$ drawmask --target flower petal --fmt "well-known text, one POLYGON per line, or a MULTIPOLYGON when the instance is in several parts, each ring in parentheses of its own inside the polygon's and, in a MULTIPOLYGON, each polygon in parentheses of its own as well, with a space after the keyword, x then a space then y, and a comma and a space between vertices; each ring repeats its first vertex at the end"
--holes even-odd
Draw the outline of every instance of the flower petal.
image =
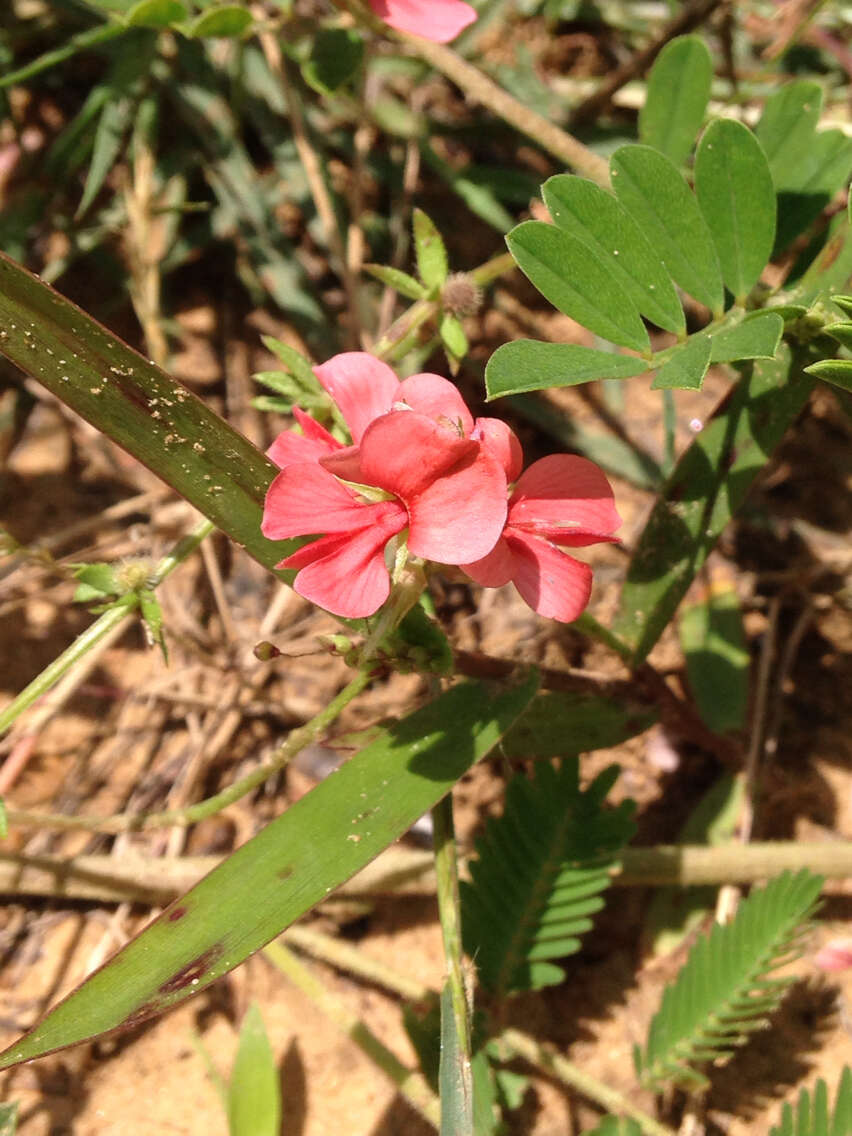
POLYGON ((301 435, 289 429, 281 433, 267 450, 267 455, 281 469, 290 464, 313 461, 341 449, 341 444, 318 422, 299 408, 294 406, 293 413, 302 429, 301 435))
POLYGON ((390 579, 384 558, 385 544, 403 526, 398 519, 389 516, 357 532, 323 537, 307 545, 281 563, 279 567, 301 568, 293 584, 294 590, 304 597, 336 615, 346 618, 361 618, 372 614, 387 600, 390 589, 390 579))
POLYGON ((477 447, 474 453, 428 484, 422 492, 406 500, 409 517, 408 547, 415 556, 445 564, 466 564, 480 560, 493 550, 503 530, 507 512, 505 472, 499 462, 482 448, 477 447))
POLYGON ((314 368, 314 374, 339 408, 356 444, 360 442, 365 429, 373 419, 389 411, 396 398, 400 383, 394 372, 387 364, 366 352, 347 352, 336 355, 326 362, 314 368))
POLYGON ((333 453, 324 456, 319 459, 321 466, 342 480, 364 484, 365 482, 361 468, 360 457, 360 447, 354 445, 345 447, 333 453))
POLYGON ((399 503, 389 501, 372 504, 360 502, 354 493, 318 464, 304 463, 289 466, 276 476, 267 492, 261 529, 264 535, 274 540, 318 533, 347 533, 359 530, 372 523, 383 523, 392 515, 400 530, 406 524, 406 512, 399 503))
POLYGON ((578 543, 590 543, 584 537, 593 534, 596 540, 603 534, 610 534, 622 523, 613 502, 613 492, 603 472, 590 460, 573 455, 551 455, 532 464, 520 477, 509 503, 509 523, 514 529, 536 534, 558 543, 572 544, 571 537, 576 535, 582 538, 578 543))
POLYGON ((485 587, 500 587, 510 582, 514 575, 516 567, 514 557, 508 544, 504 539, 500 538, 492 551, 486 556, 477 561, 460 565, 463 571, 476 582, 485 587))
POLYGON ((461 460, 479 450, 479 445, 474 441, 460 437, 457 432, 420 413, 408 410, 398 410, 382 416, 370 423, 363 436, 360 448, 362 483, 376 486, 395 494, 407 502, 461 460))
POLYGON ((469 436, 474 424, 473 418, 459 391, 452 382, 438 375, 426 373, 411 376, 401 382, 397 399, 404 402, 410 409, 456 429, 460 436, 469 436))
POLYGON ((519 477, 523 464, 523 454, 521 444, 513 430, 503 420, 487 417, 476 418, 471 436, 475 439, 480 440, 483 446, 497 458, 504 467, 508 482, 513 482, 519 477))
POLYGON ((571 622, 581 614, 589 600, 592 583, 592 572, 589 566, 558 550, 545 540, 509 529, 506 533, 506 540, 515 558, 514 583, 524 600, 540 615, 563 622, 571 622))
POLYGON ((440 43, 448 42, 477 18, 476 10, 461 0, 369 0, 370 6, 378 16, 393 28, 440 43))

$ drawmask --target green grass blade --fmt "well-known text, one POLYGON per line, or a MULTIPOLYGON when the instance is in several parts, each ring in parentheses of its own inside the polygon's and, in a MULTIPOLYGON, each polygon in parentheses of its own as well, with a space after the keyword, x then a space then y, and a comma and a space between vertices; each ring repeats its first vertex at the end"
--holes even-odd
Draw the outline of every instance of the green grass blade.
POLYGON ((649 75, 645 104, 639 114, 639 142, 659 150, 678 167, 685 162, 702 122, 710 95, 713 67, 709 49, 699 36, 680 36, 667 44, 660 53, 649 75))
POLYGON ((281 1124, 281 1101, 279 1077, 272 1050, 260 1011, 256 1003, 252 1003, 245 1015, 240 1032, 240 1040, 227 1091, 227 1101, 229 1136, 280 1136, 281 1124))
POLYGON ((717 416, 711 420, 680 459, 639 540, 622 591, 620 612, 613 631, 633 647, 635 661, 643 660, 659 638, 726 524, 743 502, 749 488, 807 399, 814 381, 801 369, 814 357, 798 347, 794 353, 782 343, 777 359, 745 364, 745 375, 717 416))
POLYGON ((462 684, 393 726, 254 837, 168 909, 129 944, 44 1017, 34 1029, 0 1055, 0 1069, 147 1019, 199 992, 255 952, 378 855, 451 789, 457 778, 493 748, 534 696, 537 682, 533 676, 522 685, 495 696, 481 684, 462 684))
POLYGON ((136 352, 61 295, 5 256, 0 255, 0 352, 154 472, 264 566, 273 567, 293 542, 269 542, 260 532, 263 498, 277 468, 255 447, 178 382, 136 352))
POLYGON ((474 1112, 473 1088, 470 1068, 465 1069, 464 1048, 458 1036, 456 1017, 454 1012, 452 990, 448 980, 441 991, 439 1089, 441 1109, 440 1136, 473 1136, 474 1128, 473 1120, 474 1112))

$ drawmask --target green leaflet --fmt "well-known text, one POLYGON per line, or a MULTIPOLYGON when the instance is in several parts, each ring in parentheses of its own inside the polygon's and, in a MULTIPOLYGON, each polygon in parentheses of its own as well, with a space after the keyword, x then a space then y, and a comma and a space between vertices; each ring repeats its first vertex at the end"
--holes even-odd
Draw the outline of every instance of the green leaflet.
POLYGON ((574 344, 548 343, 529 340, 519 340, 501 345, 491 356, 486 364, 485 379, 488 400, 518 393, 580 384, 602 378, 625 378, 640 374, 649 368, 645 360, 598 350, 574 344))
POLYGON ((781 1124, 770 1129, 770 1136, 850 1136, 852 1132, 852 1070, 845 1065, 838 1087, 833 1112, 829 1111, 827 1085, 820 1077, 812 1091, 805 1089, 800 1091, 794 1114, 793 1109, 789 1103, 783 1105, 781 1124))
POLYGON ((281 1099, 278 1071, 260 1010, 256 1003, 251 1003, 243 1019, 238 1048, 227 1090, 229 1136, 281 1136, 281 1099))
POLYGON ((711 588, 709 596, 701 602, 685 607, 680 618, 680 638, 685 657, 689 684, 701 717, 714 732, 721 733, 742 728, 745 724, 748 704, 750 658, 737 595, 733 588, 711 588))
POLYGON ((642 352, 649 352, 650 342, 636 306, 604 264, 600 263, 592 256, 586 243, 554 226, 537 221, 524 221, 507 235, 508 248, 521 269, 539 291, 557 308, 596 334, 613 343, 642 352))
POLYGON ((635 661, 643 661, 668 623, 725 525, 740 506, 751 484, 806 401, 813 384, 801 369, 814 355, 797 347, 795 354, 783 343, 776 359, 744 364, 744 376, 719 414, 700 433, 680 459, 639 540, 622 590, 621 609, 613 631, 633 646, 635 661))
POLYGON ((852 360, 840 359, 818 361, 805 368, 808 374, 828 382, 844 390, 852 391, 852 360))
POLYGON ((357 74, 364 57, 364 41, 355 30, 346 28, 321 28, 317 31, 308 60, 302 65, 302 73, 309 85, 322 94, 332 94, 357 74))
POLYGON ((470 863, 471 881, 460 883, 463 939, 466 952, 475 960, 482 984, 499 997, 515 991, 535 989, 563 981, 565 971, 553 961, 579 950, 579 936, 592 927, 589 917, 604 905, 600 895, 609 885, 611 860, 632 835, 632 803, 626 802, 614 809, 603 809, 603 800, 620 772, 614 765, 599 775, 585 791, 580 791, 577 759, 570 759, 555 768, 545 761, 537 764, 533 778, 518 773, 508 784, 502 817, 488 821, 485 832, 476 845, 477 858, 470 863))
POLYGON ((712 236, 696 200, 683 177, 668 158, 647 146, 628 145, 618 149, 611 158, 610 165, 612 184, 617 196, 657 251, 676 283, 718 316, 723 311, 724 295, 719 263, 712 236))
POLYGON ((711 359, 711 341, 708 335, 695 335, 674 351, 670 359, 660 367, 652 384, 652 389, 700 389, 711 359))
POLYGON ((0 1056, 0 1069, 117 1028, 126 1028, 160 1013, 200 991, 239 964, 370 861, 443 796, 469 767, 491 750, 535 695, 536 677, 513 689, 494 695, 481 684, 462 684, 394 725, 245 844, 165 912, 40 1021, 35 1028, 0 1056))
POLYGON ((446 250, 443 239, 431 219, 421 209, 415 209, 413 215, 413 231, 418 271, 424 286, 431 291, 442 287, 448 276, 448 263, 446 250))
POLYGON ((131 9, 126 18, 127 25, 151 28, 167 28, 187 18, 188 13, 185 5, 177 0, 142 0, 131 9))
POLYGON ((656 1085, 665 1080, 700 1087, 709 1083, 695 1065, 727 1057, 754 1031, 767 1026, 766 1016, 778 1006, 793 977, 769 978, 770 974, 797 953, 806 922, 816 907, 823 879, 804 870, 794 874, 786 871, 742 902, 732 923, 714 926, 710 934, 699 939, 674 983, 666 988, 660 1009, 650 1024, 645 1051, 635 1050, 636 1069, 645 1085, 656 1085))
POLYGON ((710 335, 711 350, 710 363, 728 363, 741 360, 760 358, 774 358, 783 332, 784 320, 779 312, 765 310, 749 314, 739 323, 721 330, 710 335))
POLYGON ((369 263, 363 266, 364 271, 387 286, 391 287, 407 298, 413 300, 424 299, 428 294, 428 290, 418 281, 407 273, 389 266, 369 263))
POLYGON ((295 543, 267 541, 260 532, 263 497, 277 467, 185 387, 122 342, 61 295, 9 259, 0 254, 0 352, 31 375, 57 397, 151 469, 264 566, 271 569, 295 543))
POLYGON ((684 314, 670 277, 659 257, 638 225, 613 195, 590 181, 571 175, 556 175, 543 184, 542 195, 555 224, 588 245, 597 259, 603 264, 640 313, 658 326, 679 335, 685 334, 684 314))
POLYGON ((19 1106, 18 1102, 0 1103, 0 1136, 14 1136, 17 1131, 17 1126, 19 1110, 19 1106))
POLYGON ((207 10, 197 17, 186 29, 186 34, 194 38, 238 38, 253 24, 253 17, 248 9, 239 5, 223 5, 207 10))
POLYGON ((784 85, 767 99, 760 119, 754 131, 767 158, 776 188, 779 192, 796 186, 800 177, 799 171, 808 156, 823 104, 823 93, 820 84, 809 80, 798 80, 784 85))
POLYGON ((698 35, 675 37, 660 52, 648 77, 646 100, 639 114, 639 142, 659 150, 677 166, 685 162, 702 122, 709 98, 713 71, 712 59, 705 43, 698 35))
POLYGON ((759 277, 771 256, 776 230, 776 204, 775 189, 766 157, 754 134, 742 124, 730 119, 717 119, 703 133, 695 158, 695 192, 715 243, 724 282, 737 301, 742 302, 759 277))

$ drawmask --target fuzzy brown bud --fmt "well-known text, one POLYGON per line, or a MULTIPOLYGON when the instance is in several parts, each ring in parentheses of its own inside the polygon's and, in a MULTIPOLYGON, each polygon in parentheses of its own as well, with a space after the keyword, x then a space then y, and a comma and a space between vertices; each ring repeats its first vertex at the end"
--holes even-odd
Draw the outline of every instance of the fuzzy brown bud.
POLYGON ((473 315, 479 310, 482 302, 482 291, 467 273, 454 273, 449 276, 444 285, 441 296, 442 307, 449 314, 456 317, 461 317, 473 315))

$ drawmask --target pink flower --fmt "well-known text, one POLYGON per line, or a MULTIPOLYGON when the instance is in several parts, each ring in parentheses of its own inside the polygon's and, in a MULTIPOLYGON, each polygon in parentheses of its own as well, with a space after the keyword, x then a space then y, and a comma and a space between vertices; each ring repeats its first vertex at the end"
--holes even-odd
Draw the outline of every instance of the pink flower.
POLYGON ((449 42, 478 17, 475 9, 461 0, 369 0, 370 6, 376 14, 392 28, 441 43, 449 42))
POLYGON ((560 551, 555 546, 577 547, 615 540, 611 534, 622 523, 614 505, 612 490, 603 472, 589 460, 571 455, 552 455, 536 462, 521 475, 509 501, 507 523, 494 549, 476 562, 460 565, 465 572, 483 586, 498 587, 512 581, 526 602, 541 615, 564 622, 574 621, 588 604, 593 574, 587 565, 560 551))
MULTIPOLYGON (((480 440, 462 436, 454 423, 445 424, 417 411, 402 409, 379 415, 368 423, 355 447, 337 449, 320 458, 287 464, 273 481, 266 495, 262 532, 271 539, 283 539, 319 533, 325 534, 280 562, 279 567, 300 569, 293 586, 300 594, 339 616, 354 618, 372 615, 388 598, 391 583, 384 552, 389 541, 407 528, 407 552, 425 560, 454 564, 484 556, 497 542, 506 519, 506 473, 500 461, 480 440), (358 489, 338 479, 341 463, 357 467, 358 489)), ((322 444, 322 439, 307 438, 307 442, 322 444)))
POLYGON ((392 410, 405 408, 421 413, 454 430, 460 436, 478 441, 500 461, 510 482, 517 477, 522 465, 521 445, 512 430, 500 420, 491 418, 474 419, 456 387, 444 377, 428 373, 414 375, 401 382, 386 363, 365 352, 345 352, 314 368, 316 377, 338 407, 351 434, 353 445, 346 448, 315 420, 297 407, 293 412, 303 432, 283 431, 268 449, 268 456, 282 469, 295 462, 317 461, 345 480, 362 481, 358 460, 358 450, 366 428, 378 417, 392 410))

